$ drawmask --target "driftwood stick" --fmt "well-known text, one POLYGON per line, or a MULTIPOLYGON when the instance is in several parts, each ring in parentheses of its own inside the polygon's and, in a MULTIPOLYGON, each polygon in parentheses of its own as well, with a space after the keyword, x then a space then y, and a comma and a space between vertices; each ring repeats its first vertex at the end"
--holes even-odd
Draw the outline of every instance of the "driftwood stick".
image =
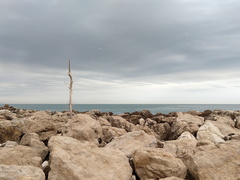
POLYGON ((69 110, 71 117, 72 115, 72 92, 73 80, 71 72, 70 63, 70 59, 68 62, 68 75, 70 79, 69 90, 69 110))

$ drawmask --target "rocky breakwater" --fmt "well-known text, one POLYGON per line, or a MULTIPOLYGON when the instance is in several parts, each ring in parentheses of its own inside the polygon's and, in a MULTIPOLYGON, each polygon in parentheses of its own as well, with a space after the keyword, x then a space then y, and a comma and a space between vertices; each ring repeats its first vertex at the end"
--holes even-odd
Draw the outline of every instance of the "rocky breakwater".
POLYGON ((88 180, 160 180, 236 180, 240 179, 240 111, 225 111, 219 110, 213 111, 207 110, 203 112, 181 112, 165 114, 152 114, 146 110, 138 112, 128 113, 117 115, 107 112, 106 113, 95 110, 83 113, 75 112, 72 116, 67 112, 59 112, 24 110, 6 105, 0 108, 0 179, 9 180, 88 180))

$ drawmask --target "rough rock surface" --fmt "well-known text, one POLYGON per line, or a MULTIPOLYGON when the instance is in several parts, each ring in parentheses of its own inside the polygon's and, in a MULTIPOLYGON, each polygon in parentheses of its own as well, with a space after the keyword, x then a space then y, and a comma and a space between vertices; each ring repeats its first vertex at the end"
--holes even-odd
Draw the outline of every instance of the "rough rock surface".
POLYGON ((176 157, 181 158, 189 154, 191 154, 195 152, 195 149, 197 145, 197 140, 195 139, 181 139, 177 140, 173 140, 164 142, 164 146, 163 149, 168 152, 173 154, 176 157))
POLYGON ((45 145, 41 140, 40 142, 39 135, 35 133, 28 133, 30 134, 25 134, 22 138, 20 144, 25 146, 29 146, 34 149, 35 149, 39 156, 43 159, 46 157, 49 151, 48 147, 46 146, 45 145))
POLYGON ((125 129, 118 128, 110 126, 102 126, 103 138, 102 138, 104 142, 108 143, 112 141, 115 137, 118 137, 124 135, 126 133, 127 133, 125 129))
POLYGON ((96 144, 100 143, 98 141, 101 137, 102 139, 102 128, 99 122, 91 117, 90 115, 86 114, 80 114, 75 116, 71 119, 70 119, 66 125, 67 129, 64 135, 75 138, 79 140, 83 140, 95 143, 96 144))
POLYGON ((89 143, 85 141, 82 142, 76 139, 70 137, 58 136, 53 136, 49 142, 49 146, 51 150, 50 157, 50 165, 51 169, 49 173, 49 180, 64 180, 68 179, 77 180, 81 179, 98 180, 103 180, 101 179, 110 180, 129 180, 132 175, 132 170, 127 158, 122 152, 116 149, 106 148, 99 148, 95 145, 89 143))
POLYGON ((26 120, 26 122, 24 124, 24 132, 25 134, 30 133, 37 133, 39 136, 40 140, 45 141, 43 140, 48 140, 53 136, 57 134, 57 130, 53 123, 48 120, 40 120, 36 119, 32 120, 32 119, 30 120, 26 120))
POLYGON ((200 140, 208 140, 214 143, 217 143, 224 142, 224 136, 216 126, 215 127, 211 121, 206 121, 199 129, 197 133, 197 139, 200 140))
POLYGON ((97 110, 81 113, 75 110, 71 117, 70 112, 42 111, 18 109, 8 105, 4 105, 4 107, 0 107, 0 179, 19 180, 39 179, 44 179, 44 173, 47 180, 80 179, 110 179, 133 180, 157 180, 161 179, 170 180, 226 180, 224 179, 236 180, 240 179, 240 157, 240 111, 211 110, 207 110, 203 112, 191 111, 179 113, 174 112, 167 114, 158 113, 154 114, 147 110, 131 113, 131 112, 118 115, 108 112, 104 113, 97 110))
POLYGON ((34 149, 26 146, 19 145, 11 148, 4 147, 0 148, 0 164, 11 165, 29 165, 34 166, 41 167, 42 160, 41 158, 34 149))
POLYGON ((235 149, 231 147, 224 144, 222 144, 218 146, 213 146, 205 147, 203 151, 203 149, 201 149, 193 154, 191 154, 184 160, 183 160, 189 171, 191 175, 194 179, 203 180, 225 180, 227 179, 232 180, 236 180, 240 178, 240 153, 235 149))
POLYGON ((13 123, 14 122, 4 121, 0 121, 0 143, 3 143, 7 141, 14 141, 19 142, 20 140, 21 135, 23 134, 22 130, 18 127, 19 126, 13 123))
POLYGON ((157 141, 155 137, 147 134, 143 131, 134 131, 125 134, 121 136, 116 138, 108 144, 105 146, 107 147, 115 148, 119 149, 127 155, 125 156, 130 156, 138 149, 144 147, 151 147, 149 146, 156 147, 157 145, 157 141))
POLYGON ((194 135, 196 134, 200 126, 204 123, 204 117, 194 116, 190 114, 185 114, 180 112, 178 113, 177 114, 178 117, 177 117, 176 121, 174 121, 171 127, 170 136, 169 135, 169 140, 174 140, 178 138, 184 131, 188 131, 194 135))
POLYGON ((183 162, 179 159, 175 158, 171 153, 166 152, 160 148, 150 149, 144 148, 146 149, 141 149, 136 151, 133 155, 133 160, 137 175, 142 179, 153 179, 169 177, 174 176, 182 178, 185 178, 187 173, 187 169, 183 162))
POLYGON ((37 167, 31 166, 26 166, 10 165, 6 165, 0 164, 0 179, 3 180, 45 180, 45 175, 41 169, 37 167))

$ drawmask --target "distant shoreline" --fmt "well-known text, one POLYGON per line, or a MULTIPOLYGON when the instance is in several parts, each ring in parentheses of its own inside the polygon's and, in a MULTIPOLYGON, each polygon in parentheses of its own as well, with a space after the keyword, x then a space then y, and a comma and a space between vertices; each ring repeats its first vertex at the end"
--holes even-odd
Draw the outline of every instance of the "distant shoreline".
MULTIPOLYGON (((95 109, 100 111, 103 112, 112 112, 115 114, 120 114, 128 112, 131 113, 137 111, 148 110, 153 114, 160 113, 167 114, 171 112, 180 112, 195 111, 202 112, 206 110, 228 110, 235 111, 240 110, 240 104, 73 104, 73 109, 80 112, 90 111, 95 109)), ((68 111, 68 104, 8 104, 11 106, 21 109, 38 110, 59 111, 68 111)), ((4 106, 4 104, 0 104, 0 107, 4 106)))

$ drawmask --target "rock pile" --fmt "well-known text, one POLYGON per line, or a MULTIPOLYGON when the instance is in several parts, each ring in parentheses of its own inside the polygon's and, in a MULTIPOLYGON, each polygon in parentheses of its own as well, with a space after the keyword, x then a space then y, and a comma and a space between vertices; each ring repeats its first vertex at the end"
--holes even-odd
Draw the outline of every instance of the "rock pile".
POLYGON ((117 115, 110 113, 105 113, 95 110, 82 113, 76 111, 72 117, 68 112, 59 112, 24 110, 6 105, 0 108, 0 179, 9 180, 98 180, 192 180, 240 180, 240 111, 225 111, 221 110, 198 112, 193 111, 164 114, 160 113, 152 114, 147 110, 136 112, 117 115))

